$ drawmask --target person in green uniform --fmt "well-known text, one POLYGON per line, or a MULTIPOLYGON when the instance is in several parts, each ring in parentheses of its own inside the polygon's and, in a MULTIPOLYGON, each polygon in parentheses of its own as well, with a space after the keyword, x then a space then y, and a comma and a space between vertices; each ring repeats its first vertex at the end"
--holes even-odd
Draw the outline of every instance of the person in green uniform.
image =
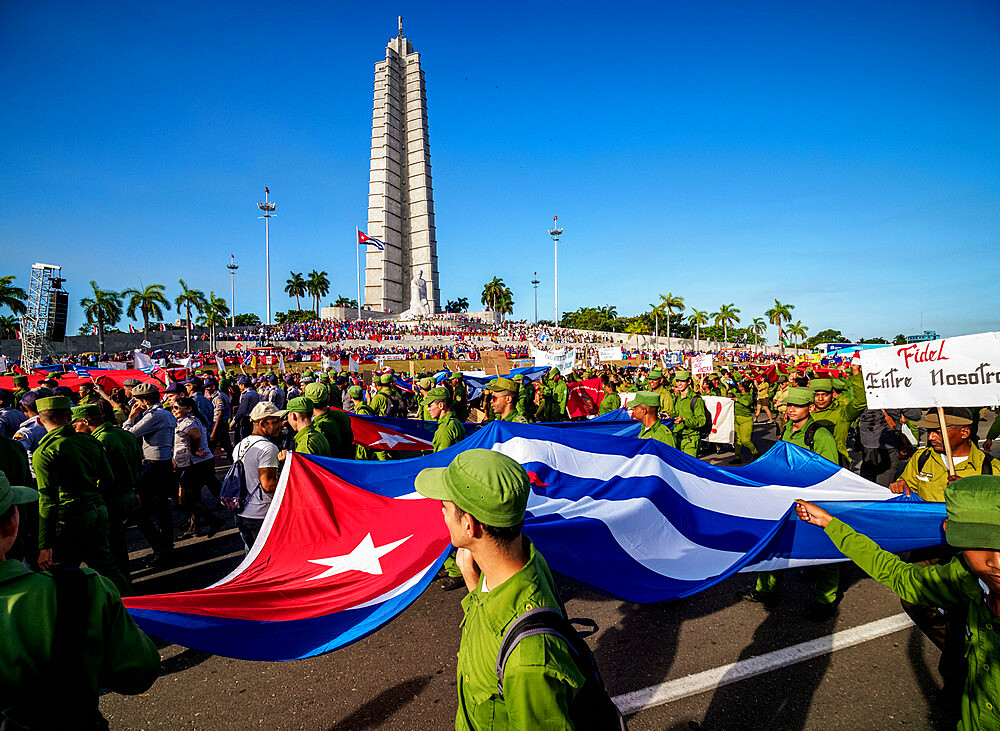
POLYGON ((814 504, 797 499, 796 511, 800 519, 823 530, 840 552, 876 580, 890 588, 903 599, 914 604, 944 607, 963 618, 964 653, 967 669, 958 711, 958 730, 967 731, 998 728, 997 711, 1000 706, 1000 510, 1000 476, 970 476, 954 481, 945 488, 947 518, 944 527, 946 543, 960 552, 947 563, 925 566, 908 564, 814 504))
POLYGON ((343 440, 339 425, 333 418, 330 410, 325 407, 329 399, 329 387, 324 383, 317 382, 306 385, 303 391, 303 397, 308 398, 313 405, 312 424, 327 440, 331 453, 337 449, 337 457, 343 440))
POLYGON ((517 374, 512 379, 518 386, 518 395, 516 407, 517 412, 524 418, 526 422, 532 422, 535 417, 534 386, 531 382, 526 379, 523 374, 517 374))
POLYGON ((678 448, 692 456, 697 457, 701 441, 701 431, 711 421, 703 399, 692 388, 691 373, 686 370, 678 370, 675 375, 675 396, 673 404, 674 427, 673 431, 678 443, 678 448))
MULTIPOLYGON (((460 442, 466 435, 464 428, 451 411, 450 396, 448 389, 444 387, 436 387, 430 391, 424 400, 428 408, 429 413, 438 424, 432 440, 433 452, 438 452, 460 442)), ((449 592, 459 587, 464 583, 461 572, 455 561, 453 555, 449 555, 437 576, 441 588, 449 592)))
POLYGON ((598 415, 603 415, 621 408, 621 400, 610 379, 606 374, 602 378, 602 388, 604 395, 599 406, 598 415))
POLYGON ((851 379, 853 394, 849 403, 837 403, 834 398, 832 379, 826 378, 809 380, 809 387, 815 394, 813 417, 815 421, 827 427, 834 435, 840 457, 840 460, 833 460, 844 467, 850 465, 850 458, 847 448, 847 437, 851 422, 858 418, 868 408, 859 366, 852 366, 854 373, 851 379))
POLYGON ((762 409, 767 412, 768 419, 768 423, 774 423, 774 417, 771 410, 771 392, 772 394, 771 384, 761 376, 758 381, 757 392, 756 410, 753 416, 753 421, 757 421, 760 415, 762 409))
POLYGON ((564 639, 546 633, 527 637, 515 646, 504 667, 502 698, 497 689, 496 662, 504 629, 522 614, 537 607, 550 607, 564 613, 554 580, 543 556, 521 531, 529 492, 529 479, 523 467, 511 458, 491 450, 477 449, 459 453, 448 467, 423 469, 416 477, 415 488, 423 496, 442 501, 442 516, 457 552, 463 580, 470 593, 462 601, 464 615, 457 667, 458 706, 455 729, 546 729, 572 727, 568 709, 585 681, 564 639))
POLYGON ((369 405, 375 415, 382 416, 386 416, 391 406, 391 386, 394 381, 393 375, 389 373, 385 373, 378 377, 379 387, 372 399, 369 405))
POLYGON ((637 392, 628 405, 631 410, 631 418, 641 423, 642 427, 637 437, 641 439, 654 439, 676 448, 676 441, 673 434, 659 417, 660 395, 654 392, 637 392))
POLYGON ((98 707, 101 688, 134 695, 149 689, 159 675, 160 659, 155 645, 133 622, 113 584, 90 568, 54 575, 33 572, 9 554, 18 534, 21 508, 39 501, 39 493, 24 485, 12 486, 6 476, 0 471, 0 607, 0 658, 0 720, 7 729, 32 729, 109 728, 98 707))
POLYGON ((429 415, 426 411, 426 407, 423 405, 423 401, 429 391, 437 385, 436 380, 432 377, 426 376, 417 380, 417 385, 419 393, 419 398, 416 418, 418 420, 427 421, 431 420, 429 415))
POLYGON ((18 407, 21 399, 29 390, 29 383, 27 375, 14 375, 13 382, 15 390, 13 396, 13 402, 15 407, 18 407))
MULTIPOLYGON (((817 424, 811 416, 814 395, 810 388, 793 387, 788 389, 786 413, 788 421, 782 440, 812 451, 837 465, 837 442, 827 427, 817 424)), ((839 567, 835 564, 815 567, 814 601, 807 613, 807 617, 816 621, 828 620, 835 613, 839 580, 839 567)), ((757 575, 756 587, 742 597, 760 603, 770 608, 777 604, 781 572, 762 572, 757 575)))
POLYGON ((47 430, 31 456, 40 495, 39 508, 39 547, 38 566, 44 571, 57 567, 77 567, 83 562, 114 582, 120 593, 128 592, 128 582, 118 567, 110 548, 108 512, 103 498, 104 486, 114 480, 105 450, 97 440, 90 435, 77 433, 71 425, 71 402, 63 396, 53 396, 36 401, 40 422, 47 430))
POLYGON ((493 411, 497 420, 520 423, 527 423, 526 419, 516 411, 518 387, 517 383, 510 379, 503 377, 499 377, 490 382, 486 389, 492 396, 492 403, 493 411))
MULTIPOLYGON (((375 414, 364 400, 364 388, 358 385, 354 385, 348 388, 348 394, 354 405, 354 414, 362 416, 371 416, 375 414)), ((376 452, 361 444, 355 444, 355 459, 362 460, 372 460, 377 459, 376 452)))
POLYGON ((738 394, 735 399, 734 410, 735 441, 734 448, 735 455, 729 464, 742 464, 744 447, 751 453, 751 462, 760 455, 752 440, 752 433, 754 422, 754 406, 755 402, 759 403, 753 383, 750 379, 745 378, 737 382, 738 394))
POLYGON ((469 408, 468 391, 461 372, 455 372, 449 377, 448 382, 450 390, 452 409, 455 416, 460 422, 464 422, 469 417, 469 408))
MULTIPOLYGON (((310 398, 303 396, 291 399, 286 406, 286 409, 278 412, 276 416, 287 419, 289 425, 295 433, 293 439, 293 451, 302 454, 308 454, 331 458, 331 449, 328 439, 313 423, 314 405, 310 398)), ((279 453, 279 462, 283 461, 285 457, 284 453, 279 453)))
POLYGON ((659 412, 661 416, 674 416, 674 396, 661 369, 653 368, 648 374, 646 391, 657 393, 660 399, 659 412))
POLYGON ((90 435, 100 442, 107 456, 111 470, 112 480, 106 485, 102 484, 104 502, 108 512, 108 528, 109 546, 119 568, 125 577, 129 579, 129 560, 125 536, 125 527, 136 506, 136 494, 139 484, 141 461, 141 450, 137 439, 130 433, 116 425, 106 421, 100 407, 94 404, 72 408, 73 427, 76 431, 90 435))
POLYGON ((543 381, 534 385, 534 393, 535 423, 545 423, 553 421, 552 410, 552 397, 550 389, 543 381))
POLYGON ((568 394, 568 387, 566 383, 563 379, 559 370, 553 367, 549 372, 548 380, 551 397, 550 412, 550 421, 565 421, 568 416, 567 410, 568 394))
POLYGON ((787 375, 779 375, 777 379, 775 391, 772 397, 772 406, 774 411, 776 426, 776 433, 779 435, 783 433, 786 423, 787 392, 790 386, 787 375))

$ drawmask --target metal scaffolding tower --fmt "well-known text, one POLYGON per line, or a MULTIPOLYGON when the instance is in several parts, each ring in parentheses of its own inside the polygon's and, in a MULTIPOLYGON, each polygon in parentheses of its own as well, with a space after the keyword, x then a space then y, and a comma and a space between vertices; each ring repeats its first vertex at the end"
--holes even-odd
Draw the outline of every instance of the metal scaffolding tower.
POLYGON ((26 314, 22 318, 22 338, 21 367, 27 370, 40 364, 44 356, 50 353, 47 338, 52 313, 50 313, 51 291, 60 289, 64 279, 60 277, 61 266, 37 263, 32 266, 30 279, 26 314))

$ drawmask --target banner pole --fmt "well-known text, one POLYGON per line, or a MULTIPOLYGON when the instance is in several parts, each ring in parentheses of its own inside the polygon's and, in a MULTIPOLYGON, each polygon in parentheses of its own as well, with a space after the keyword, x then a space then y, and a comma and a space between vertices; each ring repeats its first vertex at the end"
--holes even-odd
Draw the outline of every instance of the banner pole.
POLYGON ((946 465, 950 476, 956 476, 954 461, 946 424, 944 411, 942 406, 936 406, 942 435, 942 439, 944 444, 946 459, 946 465))

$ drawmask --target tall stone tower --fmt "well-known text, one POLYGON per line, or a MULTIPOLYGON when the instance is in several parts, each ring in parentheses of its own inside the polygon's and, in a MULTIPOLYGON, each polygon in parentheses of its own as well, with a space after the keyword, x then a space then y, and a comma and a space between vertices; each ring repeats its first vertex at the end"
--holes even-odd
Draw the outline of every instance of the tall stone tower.
POLYGON ((398 313, 418 305, 410 297, 419 287, 413 282, 421 275, 426 284, 427 309, 432 313, 440 311, 440 300, 424 75, 420 65, 420 56, 404 36, 400 17, 398 35, 389 41, 385 51, 385 60, 375 64, 375 74, 367 232, 385 243, 385 251, 370 249, 366 255, 364 302, 366 306, 398 313))

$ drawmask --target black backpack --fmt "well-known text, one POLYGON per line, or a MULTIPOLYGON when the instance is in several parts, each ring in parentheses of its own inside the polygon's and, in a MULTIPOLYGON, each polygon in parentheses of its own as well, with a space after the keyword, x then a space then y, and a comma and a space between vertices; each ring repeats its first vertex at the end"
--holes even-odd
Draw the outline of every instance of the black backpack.
POLYGON ((509 625, 502 638, 495 667, 498 680, 498 696, 503 699, 503 677, 506 663, 517 644, 526 637, 544 634, 550 634, 560 638, 566 643, 577 666, 584 677, 584 683, 570 703, 569 710, 574 729, 586 729, 628 731, 625 720, 607 691, 590 648, 572 624, 588 622, 596 632, 597 626, 592 620, 568 620, 560 610, 549 607, 540 607, 525 612, 509 625))
POLYGON ((263 442, 269 441, 264 437, 259 437, 257 441, 247 444, 240 455, 234 455, 233 463, 222 480, 219 500, 230 512, 240 512, 246 505, 249 495, 244 466, 242 460, 251 448, 263 442))
POLYGON ((393 389, 389 389, 389 393, 386 395, 389 405, 384 415, 387 417, 402 418, 407 418, 408 412, 404 401, 400 393, 393 389))
MULTIPOLYGON (((806 447, 813 452, 815 438, 815 434, 818 429, 824 429, 830 431, 827 427, 817 422, 812 422, 806 429, 804 436, 804 442, 806 447)), ((850 467, 850 463, 838 450, 838 464, 842 467, 850 467)))

